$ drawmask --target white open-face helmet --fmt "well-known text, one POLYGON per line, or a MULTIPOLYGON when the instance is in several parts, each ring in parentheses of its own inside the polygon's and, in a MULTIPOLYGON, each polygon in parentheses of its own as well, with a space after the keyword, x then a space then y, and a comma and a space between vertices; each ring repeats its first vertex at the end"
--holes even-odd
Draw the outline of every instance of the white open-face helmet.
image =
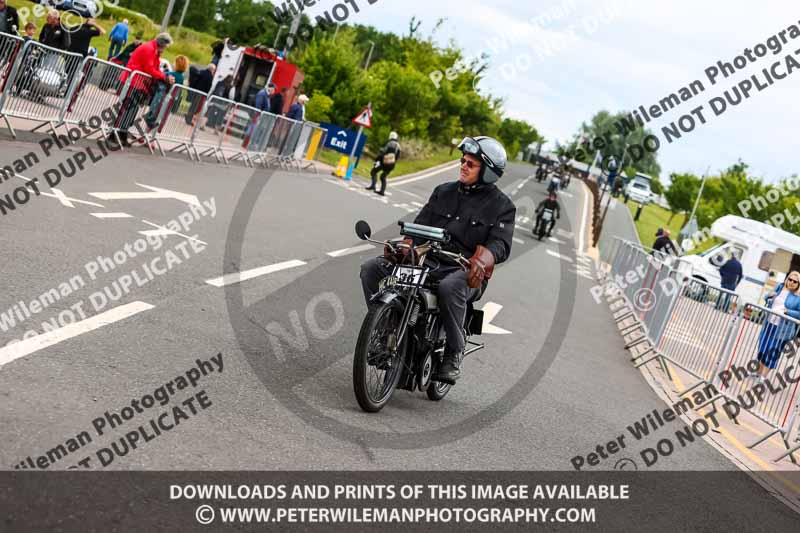
POLYGON ((392 131, 389 135, 389 140, 396 140, 398 139, 398 135, 397 132, 392 131))

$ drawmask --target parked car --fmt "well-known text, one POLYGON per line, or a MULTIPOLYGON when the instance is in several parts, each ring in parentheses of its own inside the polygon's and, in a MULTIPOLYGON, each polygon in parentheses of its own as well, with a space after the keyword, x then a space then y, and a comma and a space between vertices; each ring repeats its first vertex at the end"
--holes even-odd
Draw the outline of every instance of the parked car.
POLYGON ((98 0, 39 0, 34 2, 44 6, 54 8, 61 11, 70 11, 76 13, 81 16, 86 18, 98 16, 102 11, 100 4, 98 0))

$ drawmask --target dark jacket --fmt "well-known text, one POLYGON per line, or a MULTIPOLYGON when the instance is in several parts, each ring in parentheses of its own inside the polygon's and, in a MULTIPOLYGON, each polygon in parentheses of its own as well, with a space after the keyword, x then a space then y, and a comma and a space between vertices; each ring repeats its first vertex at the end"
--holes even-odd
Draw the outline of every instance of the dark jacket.
POLYGON ((653 245, 653 250, 659 252, 663 254, 670 254, 677 255, 677 250, 674 244, 668 236, 662 235, 656 239, 653 245))
POLYGON ((271 113, 278 115, 283 115, 284 111, 284 100, 283 96, 280 92, 276 91, 271 98, 271 113))
POLYGON ((190 66, 190 82, 189 84, 190 88, 194 89, 203 93, 208 93, 211 89, 213 81, 213 76, 208 68, 200 70, 193 66, 190 66))
POLYGON ((295 103, 290 106, 289 110, 286 115, 288 118, 299 121, 303 121, 303 107, 300 103, 295 103))
POLYGON ((260 111, 271 112, 271 101, 268 92, 266 88, 262 89, 256 94, 254 107, 260 111))
POLYGON ((18 13, 17 13, 16 9, 8 5, 7 4, 5 10, 6 28, 8 33, 16 35, 15 31, 18 32, 21 30, 19 23, 18 13))
POLYGON ((557 200, 551 200, 549 197, 541 202, 537 207, 536 211, 537 215, 541 213, 544 209, 548 209, 553 210, 556 214, 556 218, 560 218, 560 206, 557 200))
POLYGON ((468 258, 473 255, 478 245, 482 245, 491 251, 497 264, 504 262, 510 255, 515 224, 516 208, 512 201, 494 184, 483 185, 463 186, 458 182, 449 182, 440 185, 435 188, 428 202, 422 209, 416 218, 415 223, 446 229, 450 233, 451 239, 443 248, 448 251, 460 253, 468 258))
POLYGON ((382 147, 377 156, 377 160, 381 162, 381 165, 388 169, 394 168, 395 164, 400 158, 401 149, 398 141, 394 140, 389 140, 383 148, 382 147), (388 153, 395 153, 395 163, 389 164, 383 164, 383 156, 388 153))
POLYGON ((125 67, 128 63, 132 54, 142 43, 136 44, 134 41, 125 47, 118 55, 112 58, 118 60, 125 67))
POLYGON ((62 28, 61 24, 53 25, 45 24, 40 33, 39 40, 41 44, 65 51, 69 50, 71 43, 70 34, 62 28))
POLYGON ((743 272, 741 264, 735 257, 731 257, 728 261, 721 266, 719 270, 721 278, 721 287, 728 290, 735 290, 743 276, 743 272))

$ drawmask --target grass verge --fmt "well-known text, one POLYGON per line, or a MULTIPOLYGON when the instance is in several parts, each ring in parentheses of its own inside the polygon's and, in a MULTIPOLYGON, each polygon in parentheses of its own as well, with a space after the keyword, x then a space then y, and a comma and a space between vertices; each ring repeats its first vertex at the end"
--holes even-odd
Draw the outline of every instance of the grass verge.
MULTIPOLYGON (((401 153, 401 158, 397 163, 393 171, 389 176, 389 181, 393 178, 421 171, 456 159, 458 154, 457 152, 450 156, 450 148, 436 148, 430 158, 421 159, 403 159, 401 153)), ((375 158, 375 154, 365 153, 359 164, 354 171, 354 175, 369 179, 371 170, 373 166, 375 158)), ((332 150, 324 149, 319 152, 318 160, 335 167, 343 155, 332 150)))
MULTIPOLYGON (((643 245, 650 247, 655 239, 655 232, 660 228, 669 229, 673 240, 677 238, 686 218, 686 214, 678 214, 673 217, 669 210, 655 204, 649 204, 644 207, 639 220, 634 222, 639 238, 643 245)), ((720 243, 719 239, 713 238, 704 241, 687 253, 692 254, 698 254, 720 243)), ((629 201, 627 205, 633 218, 635 216, 639 204, 629 201)))

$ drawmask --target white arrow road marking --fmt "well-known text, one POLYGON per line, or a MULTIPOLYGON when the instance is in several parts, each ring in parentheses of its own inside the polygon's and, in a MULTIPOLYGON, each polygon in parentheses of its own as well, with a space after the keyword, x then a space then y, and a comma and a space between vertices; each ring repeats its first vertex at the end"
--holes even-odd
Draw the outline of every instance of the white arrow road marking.
POLYGON ((372 249, 375 247, 371 244, 364 244, 357 246, 343 249, 329 252, 325 255, 332 257, 340 257, 372 249))
POLYGON ((257 268, 241 272, 228 274, 214 279, 206 280, 206 283, 218 287, 222 287, 238 283, 264 275, 287 269, 301 266, 307 263, 299 260, 292 260, 284 262, 257 268))
POLYGON ((93 216, 101 219, 124 218, 133 218, 132 215, 122 212, 112 212, 108 213, 89 213, 93 216))
POLYGON ((483 306, 482 310, 484 314, 482 330, 483 334, 496 334, 500 335, 511 334, 512 332, 501 328, 491 324, 492 321, 497 315, 503 307, 502 305, 492 302, 488 302, 483 306))
POLYGON ((76 203, 88 205, 101 208, 105 208, 102 204, 77 199, 66 196, 60 189, 52 188, 53 194, 42 192, 41 191, 41 195, 58 199, 61 204, 68 207, 74 208, 73 202, 76 203))
POLYGON ((88 194, 99 199, 108 200, 139 199, 173 199, 181 201, 190 205, 202 206, 197 196, 185 193, 141 184, 137 182, 136 184, 144 188, 149 189, 153 192, 93 192, 88 194))
POLYGON ((194 237, 185 235, 179 232, 172 230, 160 225, 150 222, 146 220, 141 221, 145 223, 158 229, 154 230, 149 230, 139 231, 140 234, 147 236, 147 235, 156 236, 164 236, 177 235, 192 241, 206 245, 207 243, 194 237))
POLYGON ((550 255, 564 261, 572 263, 573 261, 570 257, 564 256, 558 253, 548 249, 548 250, 545 251, 550 255))
POLYGON ((138 301, 116 307, 92 317, 80 321, 6 346, 0 349, 0 367, 12 361, 63 341, 127 318, 143 311, 154 309, 153 305, 139 301, 138 301))

